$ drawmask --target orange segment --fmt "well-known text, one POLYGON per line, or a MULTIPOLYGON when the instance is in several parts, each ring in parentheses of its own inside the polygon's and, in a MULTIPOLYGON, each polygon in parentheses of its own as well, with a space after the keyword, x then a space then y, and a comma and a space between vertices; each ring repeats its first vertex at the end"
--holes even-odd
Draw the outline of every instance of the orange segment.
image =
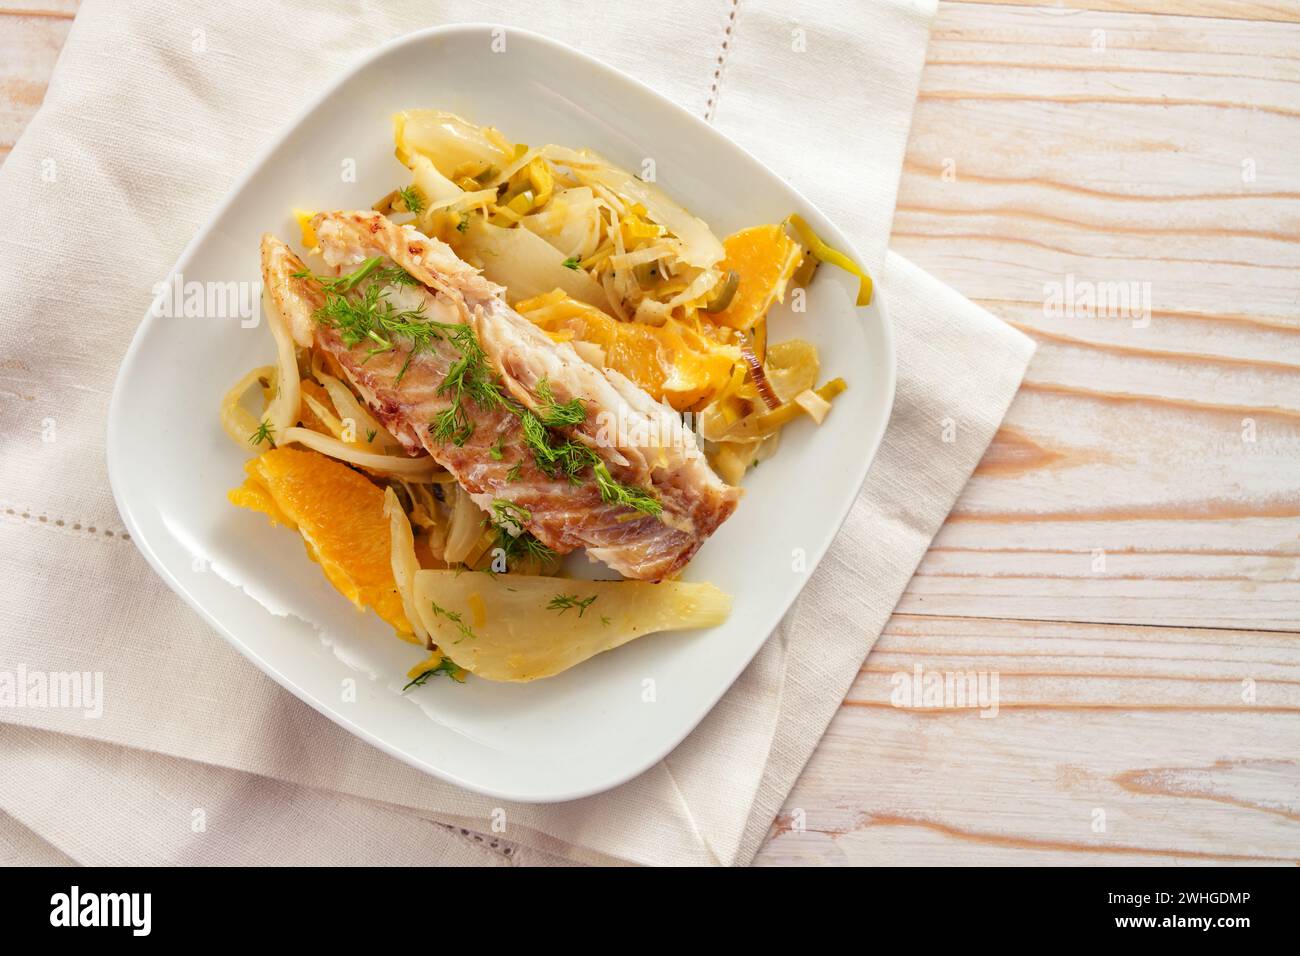
MULTIPOLYGON (((303 427, 331 436, 334 434, 324 423, 309 404, 304 401, 301 405, 300 422, 303 427)), ((331 412, 335 411, 332 401, 327 391, 318 383, 309 379, 302 379, 300 387, 304 393, 309 394, 331 412)))
POLYGON ((591 306, 568 297, 560 290, 517 303, 516 309, 558 341, 580 340, 598 347, 603 354, 603 365, 618 371, 659 400, 665 401, 677 410, 687 409, 725 384, 738 356, 734 348, 722 346, 675 319, 668 319, 662 327, 620 321, 591 306))
POLYGON ((703 315, 709 321, 746 332, 767 313, 774 301, 783 300, 786 285, 803 260, 801 246, 789 237, 779 223, 751 227, 735 233, 724 240, 725 258, 718 268, 737 271, 739 282, 737 291, 728 307, 720 312, 703 315))
POLYGON ((242 486, 231 491, 228 496, 235 505, 266 513, 274 523, 296 527, 304 540, 309 557, 318 562, 331 584, 359 608, 370 607, 405 639, 416 642, 402 606, 391 567, 389 519, 383 514, 383 492, 360 473, 335 460, 315 452, 290 448, 275 448, 246 463, 247 478, 242 486))

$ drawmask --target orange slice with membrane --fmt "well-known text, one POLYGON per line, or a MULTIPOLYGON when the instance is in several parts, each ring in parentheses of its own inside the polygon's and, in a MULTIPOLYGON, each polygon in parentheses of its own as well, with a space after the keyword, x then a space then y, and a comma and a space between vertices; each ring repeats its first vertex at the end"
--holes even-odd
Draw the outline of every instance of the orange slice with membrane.
POLYGON ((666 402, 679 411, 687 409, 725 384, 738 357, 737 351, 700 334, 684 323, 670 318, 662 326, 620 321, 589 305, 570 298, 561 289, 516 303, 516 310, 559 341, 581 341, 596 347, 600 364, 618 371, 657 399, 666 402))
POLYGON ((389 518, 383 514, 384 492, 356 470, 318 453, 286 447, 269 450, 246 463, 247 479, 227 495, 233 504, 267 514, 273 524, 284 524, 300 532, 309 556, 319 564, 331 584, 359 609, 370 607, 405 639, 417 643, 404 612, 391 567, 389 518))
POLYGON ((780 223, 750 227, 733 234, 723 241, 725 258, 718 268, 724 271, 736 271, 739 279, 737 291, 726 309, 703 316, 714 323, 747 332, 767 313, 774 301, 782 301, 788 281, 804 259, 800 245, 788 236, 780 223))

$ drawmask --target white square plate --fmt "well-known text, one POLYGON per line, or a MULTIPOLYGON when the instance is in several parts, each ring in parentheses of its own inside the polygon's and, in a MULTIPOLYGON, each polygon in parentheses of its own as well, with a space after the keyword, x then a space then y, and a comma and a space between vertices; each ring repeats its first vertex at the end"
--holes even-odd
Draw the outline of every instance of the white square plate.
MULTIPOLYGON (((546 680, 518 686, 470 678, 462 687, 440 679, 402 695, 406 670, 423 657, 420 649, 401 642, 372 614, 359 614, 329 586, 295 534, 269 527, 263 516, 232 507, 225 492, 242 481, 245 458, 218 427, 219 397, 250 367, 273 362, 272 336, 263 323, 246 329, 239 318, 145 317, 120 370, 109 415, 108 462, 115 499, 136 544, 162 577, 255 665, 323 714, 385 751, 449 782, 505 799, 540 802, 577 798, 621 784, 659 761, 701 721, 756 653, 815 569, 854 500, 885 429, 894 396, 894 359, 889 327, 878 296, 868 308, 855 308, 856 279, 823 267, 808 290, 805 315, 780 307, 771 320, 772 338, 807 337, 820 348, 824 378, 841 376, 850 384, 821 428, 802 420, 784 432, 780 453, 747 476, 747 497, 686 570, 686 578, 712 581, 735 597, 729 621, 713 630, 652 635, 546 680), (646 680, 654 680, 655 703, 642 701, 646 680), (343 699, 348 678, 358 687, 355 702, 343 699)), ((786 183, 725 137, 638 82, 552 40, 511 30, 509 55, 492 55, 490 26, 470 25, 420 31, 383 46, 319 98, 252 167, 174 268, 186 283, 257 282, 259 236, 270 230, 298 246, 290 209, 363 209, 408 177, 392 155, 391 116, 400 109, 436 106, 497 127, 518 141, 591 147, 631 170, 654 158, 658 183, 720 235, 800 212, 829 244, 853 253, 845 237, 786 183), (355 182, 344 181, 344 164, 355 165, 355 182)))

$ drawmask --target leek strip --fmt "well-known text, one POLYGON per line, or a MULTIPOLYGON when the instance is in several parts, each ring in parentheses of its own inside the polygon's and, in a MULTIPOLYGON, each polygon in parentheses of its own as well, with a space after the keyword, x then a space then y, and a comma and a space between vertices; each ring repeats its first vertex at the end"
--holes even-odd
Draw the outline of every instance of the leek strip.
POLYGON ((827 245, 798 214, 791 214, 788 220, 795 229, 803 243, 809 247, 811 255, 819 261, 834 265, 858 277, 860 281, 856 305, 860 307, 870 304, 873 291, 872 279, 857 263, 843 253, 827 245))
MULTIPOLYGON (((728 441, 753 441, 767 437, 801 414, 808 413, 808 410, 795 400, 785 404, 774 410, 755 415, 748 416, 735 424, 724 437, 728 441)), ((828 402, 848 387, 842 378, 834 378, 810 393, 828 402)))

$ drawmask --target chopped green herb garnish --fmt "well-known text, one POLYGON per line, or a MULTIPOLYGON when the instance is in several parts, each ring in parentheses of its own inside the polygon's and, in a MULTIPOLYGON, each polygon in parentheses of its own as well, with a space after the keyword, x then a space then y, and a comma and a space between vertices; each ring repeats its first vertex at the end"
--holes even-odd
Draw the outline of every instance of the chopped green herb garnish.
POLYGON ((409 351, 397 378, 398 383, 405 373, 415 352, 428 347, 442 336, 436 324, 425 320, 422 310, 399 310, 384 295, 384 287, 390 285, 419 285, 419 281, 398 266, 382 267, 383 256, 366 260, 351 273, 339 277, 317 276, 305 270, 294 275, 299 278, 309 278, 319 283, 326 294, 325 303, 313 313, 313 318, 321 324, 337 330, 344 344, 351 348, 365 342, 372 344, 366 358, 397 348, 399 338, 407 344, 409 351))
MULTIPOLYGON (((649 492, 643 489, 623 484, 614 479, 603 461, 595 460, 591 466, 603 503, 623 505, 643 513, 656 516, 662 514, 662 504, 649 492)), ((588 452, 594 457, 594 452, 588 452)))
POLYGON ((512 524, 517 528, 522 529, 532 516, 528 509, 507 499, 497 498, 492 503, 493 514, 495 515, 497 525, 508 523, 512 524))
POLYGON ((565 403, 558 403, 555 399, 551 385, 545 377, 536 384, 535 390, 545 409, 540 419, 543 425, 549 428, 565 427, 582 423, 586 418, 585 408, 581 399, 576 397, 565 403))
POLYGON ((493 445, 489 449, 489 454, 492 459, 496 461, 500 461, 504 459, 504 435, 501 435, 493 445))
POLYGON ((577 608, 580 619, 585 612, 597 598, 598 594, 579 600, 576 595, 559 594, 552 598, 546 609, 557 610, 561 615, 570 608, 577 608))
POLYGON ((519 480, 522 468, 522 460, 513 464, 507 473, 506 478, 508 482, 514 482, 519 480))
POLYGON ((464 622, 460 613, 449 611, 441 607, 435 602, 431 602, 431 606, 433 611, 436 616, 444 617, 455 625, 461 634, 461 638, 453 643, 458 644, 463 640, 476 638, 475 634, 470 626, 464 622))
POLYGON ((444 674, 450 678, 459 682, 458 674, 462 669, 449 658, 444 656, 436 667, 424 671, 406 684, 402 689, 402 693, 414 686, 424 686, 429 678, 437 674, 444 674))
POLYGON ((575 257, 570 257, 563 260, 562 265, 566 268, 573 270, 579 270, 581 261, 579 257, 573 256, 575 257))
POLYGON ((397 375, 394 380, 394 387, 398 386, 409 368, 416 350, 414 347, 409 350, 397 375))
POLYGON ((264 440, 270 446, 274 447, 275 443, 272 434, 272 427, 269 420, 264 420, 259 423, 257 428, 249 437, 249 442, 255 446, 261 444, 264 440))
POLYGON ((611 624, 611 619, 607 616, 601 615, 601 622, 603 626, 607 626, 611 624))
MULTIPOLYGON (((549 564, 557 560, 558 554, 529 533, 512 534, 505 526, 497 525, 498 535, 494 547, 499 548, 505 556, 508 568, 514 559, 531 559, 540 564, 549 564)), ((496 573, 490 564, 489 570, 496 573)))
POLYGON ((463 233, 467 232, 470 224, 470 214, 464 211, 461 215, 456 227, 457 231, 463 233))
POLYGON ((335 277, 316 275, 305 269, 293 274, 294 278, 315 280, 328 293, 345 295, 358 289, 363 282, 370 280, 381 285, 391 284, 406 285, 421 285, 420 281, 398 266, 383 267, 379 266, 384 260, 384 256, 375 256, 364 261, 351 273, 335 277))
MULTIPOLYGON (((502 551, 506 559, 508 569, 511 558, 531 558, 542 564, 553 562, 558 557, 557 553, 523 529, 532 516, 528 509, 507 499, 495 499, 492 504, 492 511, 495 519, 492 523, 498 531, 495 546, 502 551)), ((498 573, 490 564, 487 568, 493 573, 498 573)))
POLYGON ((406 188, 398 190, 398 194, 406 208, 410 212, 418 215, 425 207, 426 203, 423 195, 417 186, 413 185, 406 188))
POLYGON ((367 443, 373 443, 377 434, 377 431, 373 429, 368 429, 366 435, 366 439, 367 443))
POLYGON ((464 406, 467 397, 485 409, 506 403, 471 327, 464 324, 431 323, 446 334, 446 339, 460 351, 460 356, 449 368, 438 390, 439 395, 450 395, 451 401, 447 408, 440 412, 432 424, 432 434, 436 441, 462 446, 473 433, 474 427, 464 406))
POLYGON ((614 479, 607 466, 591 447, 571 439, 555 443, 542 420, 527 410, 522 410, 521 421, 524 441, 531 451, 538 468, 549 477, 565 476, 572 483, 580 483, 583 475, 589 468, 596 481, 602 501, 608 504, 624 505, 646 514, 657 516, 662 513, 662 504, 648 491, 621 483, 614 479))

